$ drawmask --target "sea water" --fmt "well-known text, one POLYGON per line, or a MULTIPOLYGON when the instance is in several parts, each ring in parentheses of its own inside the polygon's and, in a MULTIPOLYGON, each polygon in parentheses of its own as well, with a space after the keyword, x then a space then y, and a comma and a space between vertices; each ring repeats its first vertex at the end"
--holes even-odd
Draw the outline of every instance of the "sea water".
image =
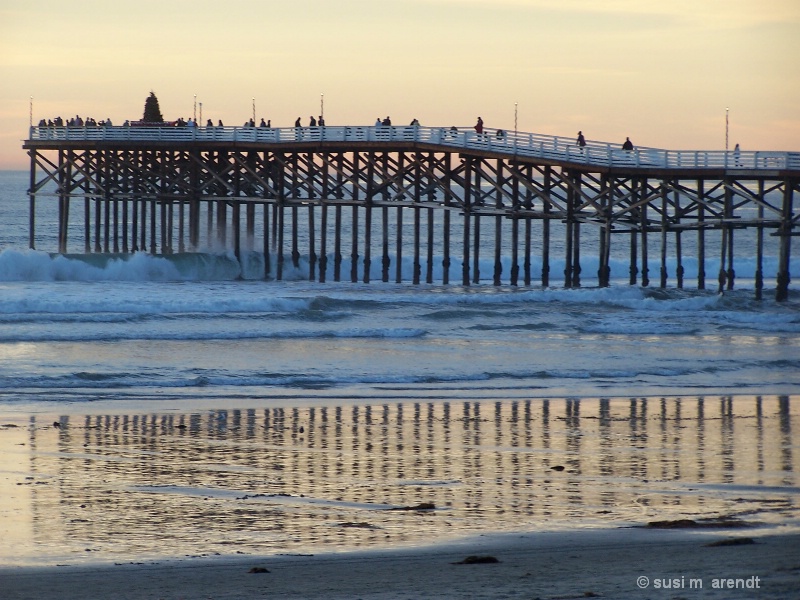
MULTIPOLYGON (((754 299, 755 245, 749 232, 737 232, 736 290, 726 291, 629 286, 625 252, 612 256, 612 287, 599 288, 590 275, 597 267, 587 250, 582 288, 491 285, 493 257, 485 256, 479 285, 308 282, 305 255, 298 270, 287 264, 284 281, 264 280, 257 255, 241 264, 224 249, 167 257, 147 255, 78 257, 56 255, 55 205, 38 202, 36 250, 28 249, 27 173, 0 172, 0 414, 17 416, 0 435, 25 430, 15 456, 27 466, 6 470, 8 484, 30 485, 43 508, 69 504, 62 539, 90 546, 99 528, 80 524, 113 521, 126 502, 98 503, 105 493, 151 506, 151 515, 190 503, 196 517, 180 516, 175 537, 189 540, 205 499, 213 498, 221 514, 243 502, 269 505, 246 508, 279 520, 300 511, 299 528, 277 531, 274 546, 259 546, 258 528, 243 534, 248 549, 290 547, 308 551, 311 523, 323 512, 348 509, 329 518, 343 547, 414 540, 415 520, 359 511, 429 502, 453 509, 449 533, 541 527, 548 521, 589 522, 604 510, 630 524, 641 494, 663 494, 652 473, 662 470, 671 503, 701 477, 703 484, 769 487, 791 516, 797 500, 795 457, 800 381, 800 296, 791 288, 788 302, 773 301, 777 248, 771 241, 765 257, 765 300, 754 299), (747 455, 769 440, 769 456, 736 480, 732 464, 709 459, 721 434, 733 453, 747 455), (508 506, 534 505, 537 491, 511 492, 528 479, 543 484, 558 500, 524 518, 508 506), (82 491, 89 479, 101 487, 92 492, 97 516, 81 517, 82 491), (725 416, 744 422, 748 435, 733 435, 734 428, 712 434, 725 416), (596 500, 619 483, 636 491, 605 503, 596 500), (637 468, 636 451, 657 453, 653 467, 637 468), (549 480, 551 465, 573 473, 570 483, 549 480), (582 485, 591 501, 570 503, 582 485), (604 414, 617 426, 594 430, 604 414), (688 428, 694 440, 684 448, 681 428, 688 428), (489 464, 507 465, 497 481, 489 464), (301 482, 302 473, 314 472, 317 483, 301 482), (549 435, 559 437, 558 452, 553 453, 549 435), (490 509, 475 497, 491 495, 490 509), (290 486, 281 471, 296 473, 290 486), (102 475, 110 464, 119 477, 102 475), (575 462, 595 466, 576 471, 575 462)), ((143 530, 128 546, 131 557, 159 552, 143 530)), ((31 533, 22 544, 32 554, 47 553, 31 533)), ((208 527, 217 552, 229 532, 208 527)), ((403 250, 404 281, 410 281, 412 249, 403 250)), ((712 514, 731 508, 704 498, 700 503, 712 514)), ((461 264, 454 260, 451 281, 460 281, 461 264)), ((441 281, 441 255, 436 253, 436 281, 441 281)), ((687 278, 697 268, 687 257, 687 278)), ((553 273, 564 267, 554 256, 553 273)), ((709 259, 708 274, 720 268, 709 259)), ((508 274, 509 252, 502 257, 508 274)))

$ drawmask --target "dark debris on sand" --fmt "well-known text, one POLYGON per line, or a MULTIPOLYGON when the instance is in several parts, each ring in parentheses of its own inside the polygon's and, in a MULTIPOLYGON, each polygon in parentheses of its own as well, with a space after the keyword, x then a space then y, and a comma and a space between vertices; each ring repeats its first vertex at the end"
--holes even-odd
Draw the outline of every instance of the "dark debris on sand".
POLYGON ((270 573, 270 572, 267 568, 261 567, 253 567, 247 572, 250 573, 270 573))
POLYGON ((481 555, 471 555, 460 561, 452 563, 457 565, 476 564, 487 564, 498 563, 500 562, 496 557, 487 555, 479 556, 481 555))
POLYGON ((731 538, 717 541, 706 544, 705 543, 705 547, 717 547, 734 546, 755 544, 756 543, 752 538, 746 537, 742 537, 740 538, 731 538))
POLYGON ((646 528, 667 529, 713 528, 739 528, 752 526, 751 524, 732 517, 716 517, 718 518, 703 519, 696 521, 692 519, 664 520, 648 522, 646 528))

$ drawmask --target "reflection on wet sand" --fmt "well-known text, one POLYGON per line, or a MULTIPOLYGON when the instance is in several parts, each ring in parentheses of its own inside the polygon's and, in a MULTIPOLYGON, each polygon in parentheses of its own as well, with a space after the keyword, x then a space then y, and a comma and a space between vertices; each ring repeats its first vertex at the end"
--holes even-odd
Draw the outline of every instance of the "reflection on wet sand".
POLYGON ((136 560, 166 556, 320 551, 424 543, 481 532, 636 525, 659 519, 699 518, 731 515, 762 523, 797 521, 798 492, 791 431, 798 426, 798 399, 785 397, 718 397, 608 400, 554 400, 362 404, 213 411, 204 413, 62 416, 57 426, 32 419, 27 431, 26 472, 17 485, 28 485, 32 535, 14 550, 15 560, 44 555, 79 560, 136 560), (434 504, 434 510, 413 510, 422 503, 434 504))

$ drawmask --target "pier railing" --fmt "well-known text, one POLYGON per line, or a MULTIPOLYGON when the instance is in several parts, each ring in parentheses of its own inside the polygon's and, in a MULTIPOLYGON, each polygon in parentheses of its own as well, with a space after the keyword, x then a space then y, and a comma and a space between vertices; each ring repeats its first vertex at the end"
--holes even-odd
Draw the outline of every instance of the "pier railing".
POLYGON ((422 143, 457 149, 497 153, 528 158, 539 158, 554 161, 585 164, 589 166, 655 169, 674 169, 785 170, 800 171, 800 152, 671 150, 642 147, 624 151, 620 145, 597 141, 587 141, 585 146, 578 146, 574 138, 508 131, 499 129, 486 129, 480 135, 471 127, 365 126, 286 127, 148 126, 127 126, 35 126, 30 128, 30 141, 177 142, 233 142, 274 144, 279 143, 363 142, 382 143, 422 143))

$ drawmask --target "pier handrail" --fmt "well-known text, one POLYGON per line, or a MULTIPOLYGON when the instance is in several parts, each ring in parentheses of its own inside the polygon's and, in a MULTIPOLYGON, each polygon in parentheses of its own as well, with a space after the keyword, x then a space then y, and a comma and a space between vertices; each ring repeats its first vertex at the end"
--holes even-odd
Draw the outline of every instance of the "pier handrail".
POLYGON ((471 127, 369 126, 284 127, 280 128, 241 126, 173 126, 125 125, 121 126, 31 126, 29 141, 177 142, 315 143, 324 142, 423 143, 464 150, 487 151, 514 156, 584 164, 588 166, 658 169, 800 170, 800 152, 764 151, 739 151, 669 150, 645 147, 623 150, 619 144, 588 140, 583 147, 577 146, 575 138, 486 128, 480 135, 471 127))

